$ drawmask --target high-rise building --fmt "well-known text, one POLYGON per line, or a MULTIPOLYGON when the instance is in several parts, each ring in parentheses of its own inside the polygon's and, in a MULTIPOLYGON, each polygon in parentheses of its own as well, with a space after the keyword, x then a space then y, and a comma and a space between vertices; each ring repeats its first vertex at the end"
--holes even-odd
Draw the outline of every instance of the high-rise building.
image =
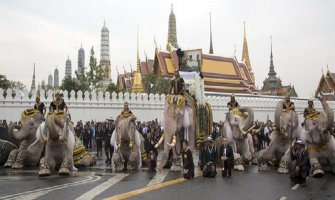
POLYGON ((81 44, 81 48, 78 51, 78 63, 77 76, 79 76, 84 75, 85 71, 85 52, 81 44))
POLYGON ((59 88, 59 72, 56 66, 56 69, 54 71, 54 86, 55 90, 57 88, 59 88))
POLYGON ((31 91, 36 89, 35 82, 35 62, 34 65, 33 76, 32 80, 31 91))
POLYGON ((169 18, 168 33, 168 37, 166 49, 169 50, 170 50, 170 45, 174 47, 174 48, 178 48, 177 40, 176 23, 176 18, 173 12, 173 5, 171 5, 171 12, 169 18))
POLYGON ((51 73, 50 73, 48 77, 48 87, 51 88, 53 87, 53 77, 51 73))
POLYGON ((65 77, 71 77, 72 76, 72 72, 71 61, 68 56, 68 59, 66 61, 65 73, 65 77))

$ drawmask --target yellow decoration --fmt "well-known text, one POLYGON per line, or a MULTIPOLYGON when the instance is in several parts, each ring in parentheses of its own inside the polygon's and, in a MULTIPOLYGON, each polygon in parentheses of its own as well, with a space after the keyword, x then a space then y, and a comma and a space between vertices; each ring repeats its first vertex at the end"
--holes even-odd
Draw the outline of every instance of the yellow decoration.
POLYGON ((312 120, 319 117, 319 116, 323 116, 323 113, 319 112, 313 112, 305 116, 305 119, 310 120, 312 120))
POLYGON ((230 111, 233 112, 234 115, 237 115, 245 119, 246 119, 248 115, 244 113, 241 112, 239 108, 234 108, 230 111))

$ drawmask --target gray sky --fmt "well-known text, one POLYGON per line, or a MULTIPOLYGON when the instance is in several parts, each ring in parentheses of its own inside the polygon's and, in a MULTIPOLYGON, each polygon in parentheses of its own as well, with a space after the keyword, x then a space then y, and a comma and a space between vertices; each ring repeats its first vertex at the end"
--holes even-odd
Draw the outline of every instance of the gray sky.
POLYGON ((274 65, 277 75, 281 77, 284 85, 293 84, 301 97, 309 97, 315 91, 321 76, 321 67, 325 71, 328 63, 330 71, 335 71, 335 1, 329 0, 253 0, 204 0, 200 1, 190 0, 185 1, 175 0, 164 1, 150 0, 143 1, 133 0, 49 0, 0 0, 0 73, 7 75, 7 79, 21 81, 30 88, 34 61, 36 65, 36 82, 41 82, 43 77, 47 83, 47 77, 57 66, 60 72, 60 78, 64 78, 65 64, 68 55, 72 62, 72 73, 77 67, 77 54, 82 42, 86 55, 86 65, 88 65, 90 47, 94 47, 97 57, 100 58, 100 33, 104 20, 110 32, 110 53, 112 68, 112 79, 116 80, 116 66, 121 70, 123 65, 130 72, 130 63, 135 69, 136 57, 136 28, 139 24, 140 38, 140 57, 144 61, 144 50, 150 59, 154 57, 154 36, 159 46, 165 49, 167 39, 168 19, 170 12, 170 5, 173 4, 176 17, 178 44, 185 49, 195 49, 202 48, 204 53, 208 53, 209 45, 209 12, 212 12, 213 40, 214 54, 224 56, 233 56, 236 43, 236 56, 240 61, 243 41, 243 21, 246 21, 247 35, 251 64, 256 77, 256 84, 260 89, 269 69, 270 41, 271 34, 273 38, 274 65))

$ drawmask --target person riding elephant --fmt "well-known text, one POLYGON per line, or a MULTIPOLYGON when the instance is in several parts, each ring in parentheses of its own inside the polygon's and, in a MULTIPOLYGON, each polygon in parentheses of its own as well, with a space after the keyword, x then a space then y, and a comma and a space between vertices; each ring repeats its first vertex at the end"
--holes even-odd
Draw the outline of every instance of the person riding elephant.
POLYGON ((289 150, 294 140, 299 139, 299 127, 298 116, 295 111, 291 109, 283 110, 283 106, 285 103, 285 101, 279 101, 276 107, 275 114, 275 128, 271 134, 271 140, 268 146, 264 149, 259 152, 258 157, 259 165, 258 170, 261 171, 268 170, 267 162, 273 160, 271 159, 276 158, 276 161, 279 162, 279 166, 277 172, 282 174, 285 173, 285 174, 289 172, 288 166, 291 160, 290 157, 289 150))
POLYGON ((332 172, 335 173, 335 140, 331 132, 334 125, 334 113, 332 108, 328 104, 321 94, 319 98, 323 108, 323 112, 315 112, 309 115, 306 115, 304 125, 301 131, 300 137, 306 145, 310 158, 311 170, 311 175, 314 177, 323 177, 324 173, 321 160, 327 159, 332 167, 332 172))
POLYGON ((126 171, 127 169, 134 170, 140 166, 141 162, 141 140, 139 132, 136 129, 136 121, 135 123, 136 118, 134 114, 130 111, 128 106, 128 102, 125 102, 123 111, 121 113, 117 118, 115 122, 115 131, 111 138, 111 145, 114 146, 114 151, 113 160, 115 164, 116 171, 120 171, 122 170, 126 171))
POLYGON ((49 107, 49 111, 52 112, 64 111, 66 114, 68 110, 68 108, 63 98, 62 97, 62 92, 59 90, 58 89, 55 93, 55 99, 51 102, 49 107))
POLYGON ((293 103, 290 99, 290 95, 288 93, 285 97, 285 100, 283 104, 283 111, 287 112, 291 111, 289 110, 295 111, 295 107, 294 102, 293 103))
POLYGON ((227 103, 227 108, 228 106, 229 111, 235 108, 238 108, 239 106, 238 102, 236 101, 234 93, 233 95, 232 93, 230 102, 227 103))
POLYGON ((314 104, 312 99, 309 99, 308 102, 308 107, 305 108, 303 116, 304 116, 305 119, 306 117, 315 113, 316 115, 316 109, 314 108, 314 104))
POLYGON ((37 96, 35 102, 34 108, 35 110, 39 110, 39 111, 42 115, 44 119, 44 117, 46 112, 46 108, 44 103, 42 102, 40 102, 40 98, 41 97, 37 96))
POLYGON ((16 149, 11 152, 4 166, 6 167, 10 167, 14 169, 21 169, 25 165, 29 165, 33 166, 37 164, 40 158, 41 154, 43 150, 43 145, 39 145, 39 147, 36 151, 32 152, 28 151, 28 147, 35 141, 36 137, 36 133, 38 128, 43 121, 43 116, 38 110, 28 109, 22 112, 21 117, 22 126, 16 125, 11 125, 9 130, 9 134, 14 136, 14 138, 19 139, 20 143, 19 149, 16 149))
POLYGON ((170 94, 181 95, 183 95, 186 90, 185 88, 185 84, 184 80, 180 75, 178 70, 175 70, 174 75, 175 76, 173 80, 171 82, 170 91, 169 89, 170 93, 170 94))

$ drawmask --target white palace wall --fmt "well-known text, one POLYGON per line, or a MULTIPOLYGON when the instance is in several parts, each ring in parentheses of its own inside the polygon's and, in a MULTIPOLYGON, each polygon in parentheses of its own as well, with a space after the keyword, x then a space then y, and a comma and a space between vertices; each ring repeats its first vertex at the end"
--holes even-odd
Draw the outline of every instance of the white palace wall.
MULTIPOLYGON (((116 118, 123 108, 123 103, 127 101, 132 112, 137 116, 138 120, 145 121, 153 120, 157 118, 159 121, 163 121, 163 110, 165 102, 165 95, 151 94, 118 93, 120 94, 105 92, 105 98, 102 92, 97 93, 93 92, 91 94, 87 91, 84 92, 80 91, 77 92, 77 98, 75 98, 75 92, 71 91, 69 96, 68 91, 63 91, 65 101, 68 106, 73 122, 81 120, 85 122, 91 120, 102 121, 108 118, 116 118)), ((33 91, 30 99, 29 97, 29 90, 22 90, 24 91, 8 89, 6 92, 0 88, 0 119, 5 119, 8 121, 19 121, 21 112, 25 109, 29 108, 33 108, 37 91, 33 91), (2 95, 7 92, 7 95, 2 95)), ((255 117, 255 120, 265 121, 267 118, 273 121, 275 108, 278 102, 283 99, 282 97, 272 96, 246 95, 235 95, 239 105, 253 108, 255 117)), ((213 111, 213 118, 215 122, 225 119, 225 114, 228 110, 227 103, 230 99, 230 94, 207 94, 207 101, 211 104, 213 111)), ((303 109, 307 106, 307 98, 290 98, 295 103, 296 111, 299 115, 300 121, 302 118, 303 109)), ((41 95, 41 102, 48 106, 52 100, 53 91, 49 90, 46 96, 41 95)), ((323 109, 319 101, 314 101, 315 108, 319 110, 323 109)), ((330 106, 335 109, 335 102, 329 102, 330 106)), ((39 93, 43 94, 46 92, 42 91, 39 93)))

